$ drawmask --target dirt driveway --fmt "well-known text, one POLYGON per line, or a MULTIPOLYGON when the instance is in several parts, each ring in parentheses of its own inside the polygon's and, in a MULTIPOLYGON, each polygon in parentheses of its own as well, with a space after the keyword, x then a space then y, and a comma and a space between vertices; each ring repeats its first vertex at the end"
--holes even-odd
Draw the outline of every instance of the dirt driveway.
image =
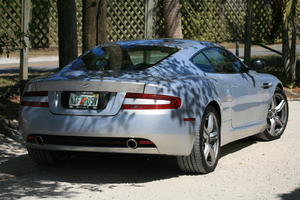
POLYGON ((0 147, 0 199, 38 199, 42 198, 55 199, 128 199, 132 200, 163 199, 209 199, 228 200, 239 199, 265 199, 300 200, 300 102, 290 102, 290 117, 288 126, 284 135, 280 140, 269 142, 259 142, 249 138, 233 143, 222 148, 222 156, 216 171, 208 175, 184 175, 177 168, 174 159, 169 157, 158 158, 132 157, 108 155, 82 155, 73 159, 66 165, 62 167, 38 167, 30 161, 23 148, 13 142, 3 138, 0 147))

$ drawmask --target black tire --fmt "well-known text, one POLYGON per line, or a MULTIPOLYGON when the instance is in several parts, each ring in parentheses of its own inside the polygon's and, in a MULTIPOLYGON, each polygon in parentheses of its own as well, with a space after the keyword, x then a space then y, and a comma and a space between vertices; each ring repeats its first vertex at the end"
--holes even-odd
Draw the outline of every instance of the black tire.
POLYGON ((27 148, 28 153, 31 159, 36 163, 40 165, 59 165, 64 164, 69 160, 70 156, 70 154, 66 152, 61 151, 57 151, 41 150, 37 149, 27 148))
MULTIPOLYGON (((277 139, 279 139, 282 135, 286 127, 288 119, 289 112, 288 103, 286 96, 284 92, 281 88, 277 87, 274 93, 273 97, 273 99, 276 95, 282 97, 282 100, 284 100, 286 104, 285 110, 281 111, 281 112, 285 111, 286 118, 285 116, 284 119, 284 124, 282 128, 279 132, 275 135, 270 134, 268 130, 268 126, 262 133, 257 134, 256 137, 262 140, 267 141, 271 141, 277 139)), ((268 113, 267 121, 268 123, 268 119, 269 115, 268 113)), ((271 105, 270 104, 270 108, 269 110, 271 109, 271 105)), ((271 111, 267 111, 269 112, 271 111)))
POLYGON ((202 119, 199 131, 198 130, 195 134, 195 138, 193 147, 191 152, 189 156, 179 156, 177 157, 177 161, 179 168, 183 171, 187 173, 198 174, 206 174, 211 172, 214 171, 217 165, 220 155, 220 118, 219 114, 214 107, 210 106, 208 106, 202 118, 202 119), (204 154, 204 145, 205 147, 204 140, 204 127, 206 124, 207 119, 210 113, 212 113, 216 116, 216 120, 218 128, 218 136, 217 134, 218 142, 217 146, 218 150, 216 156, 215 162, 213 165, 209 165, 206 160, 204 154))

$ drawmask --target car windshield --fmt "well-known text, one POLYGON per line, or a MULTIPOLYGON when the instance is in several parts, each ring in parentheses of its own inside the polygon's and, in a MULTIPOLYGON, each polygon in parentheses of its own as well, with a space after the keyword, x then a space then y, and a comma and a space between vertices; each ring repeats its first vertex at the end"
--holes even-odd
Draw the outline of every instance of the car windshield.
POLYGON ((117 71, 138 70, 142 70, 150 67, 165 59, 178 50, 179 49, 169 47, 159 46, 144 46, 124 47, 114 44, 115 45, 103 46, 99 46, 88 52, 79 58, 82 62, 79 68, 82 69, 97 71, 102 71, 106 70, 117 71))

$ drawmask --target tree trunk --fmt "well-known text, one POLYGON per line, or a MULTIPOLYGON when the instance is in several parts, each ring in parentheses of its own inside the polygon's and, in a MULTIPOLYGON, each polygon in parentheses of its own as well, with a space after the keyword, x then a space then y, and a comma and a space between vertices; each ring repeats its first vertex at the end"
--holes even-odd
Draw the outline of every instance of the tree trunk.
POLYGON ((82 21, 82 51, 83 53, 96 45, 96 14, 97 6, 96 8, 97 1, 95 0, 84 0, 83 3, 83 7, 82 14, 83 12, 82 21))
POLYGON ((288 80, 289 86, 289 87, 293 87, 296 81, 296 66, 297 62, 296 53, 296 25, 294 21, 292 21, 291 34, 292 32, 291 38, 291 42, 289 39, 289 29, 288 22, 285 22, 283 26, 282 39, 282 53, 284 64, 284 68, 287 80, 288 80))
POLYGON ((83 3, 83 16, 82 20, 83 24, 82 48, 83 53, 84 52, 101 43, 106 42, 107 35, 106 26, 106 21, 107 9, 106 0, 84 0, 83 3))
POLYGON ((77 27, 76 8, 76 4, 75 0, 57 0, 58 18, 58 27, 59 49, 59 67, 62 68, 77 57, 77 27))
POLYGON ((163 3, 164 10, 163 8, 164 13, 165 27, 166 36, 170 38, 183 38, 181 23, 180 0, 164 0, 163 3))
POLYGON ((272 14, 272 26, 270 32, 270 41, 267 42, 271 43, 275 43, 274 42, 276 38, 280 33, 283 22, 283 10, 284 4, 282 0, 274 0, 272 4, 271 5, 273 11, 272 14))
POLYGON ((244 62, 249 66, 250 66, 251 58, 251 46, 252 28, 252 16, 253 4, 253 0, 248 0, 247 8, 247 12, 245 28, 245 42, 244 53, 244 62))
POLYGON ((282 53, 283 57, 285 74, 289 85, 287 86, 292 87, 295 85, 296 81, 296 66, 297 62, 296 51, 296 31, 297 9, 297 1, 295 0, 285 1, 284 13, 285 13, 283 22, 282 41, 282 53), (289 36, 289 30, 291 33, 291 42, 289 36))
POLYGON ((285 21, 283 24, 282 31, 282 53, 284 65, 285 75, 286 73, 287 80, 289 80, 289 68, 290 58, 289 60, 290 54, 290 48, 289 41, 288 26, 288 22, 285 21))
POLYGON ((292 28, 291 32, 292 36, 291 40, 290 57, 290 73, 289 73, 293 84, 295 84, 296 80, 296 66, 297 62, 296 51, 296 27, 295 18, 292 23, 292 28))
POLYGON ((100 0, 98 4, 97 19, 97 30, 96 37, 97 45, 103 43, 107 42, 107 29, 106 25, 107 19, 107 4, 106 0, 100 0))
POLYGON ((296 56, 296 27, 295 23, 293 23, 291 33, 292 31, 291 43, 289 39, 289 34, 288 23, 284 23, 282 37, 282 53, 284 64, 285 73, 291 88, 295 84, 296 80, 296 65, 297 61, 296 56))

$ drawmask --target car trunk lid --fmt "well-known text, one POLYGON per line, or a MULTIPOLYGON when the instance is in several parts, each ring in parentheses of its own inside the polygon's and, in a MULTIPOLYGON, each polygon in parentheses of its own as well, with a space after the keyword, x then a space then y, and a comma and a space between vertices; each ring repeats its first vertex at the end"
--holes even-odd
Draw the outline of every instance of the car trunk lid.
POLYGON ((39 81, 28 84, 26 91, 48 91, 48 95, 49 107, 50 111, 55 114, 70 115, 116 115, 120 109, 125 96, 127 92, 138 93, 143 93, 144 91, 145 83, 139 82, 134 82, 126 80, 111 80, 107 79, 103 80, 98 79, 80 80, 72 80, 69 79, 65 80, 55 80, 39 81), (85 108, 81 108, 77 107, 73 108, 69 106, 70 95, 75 95, 73 94, 91 96, 97 94, 99 98, 97 107, 85 108))

